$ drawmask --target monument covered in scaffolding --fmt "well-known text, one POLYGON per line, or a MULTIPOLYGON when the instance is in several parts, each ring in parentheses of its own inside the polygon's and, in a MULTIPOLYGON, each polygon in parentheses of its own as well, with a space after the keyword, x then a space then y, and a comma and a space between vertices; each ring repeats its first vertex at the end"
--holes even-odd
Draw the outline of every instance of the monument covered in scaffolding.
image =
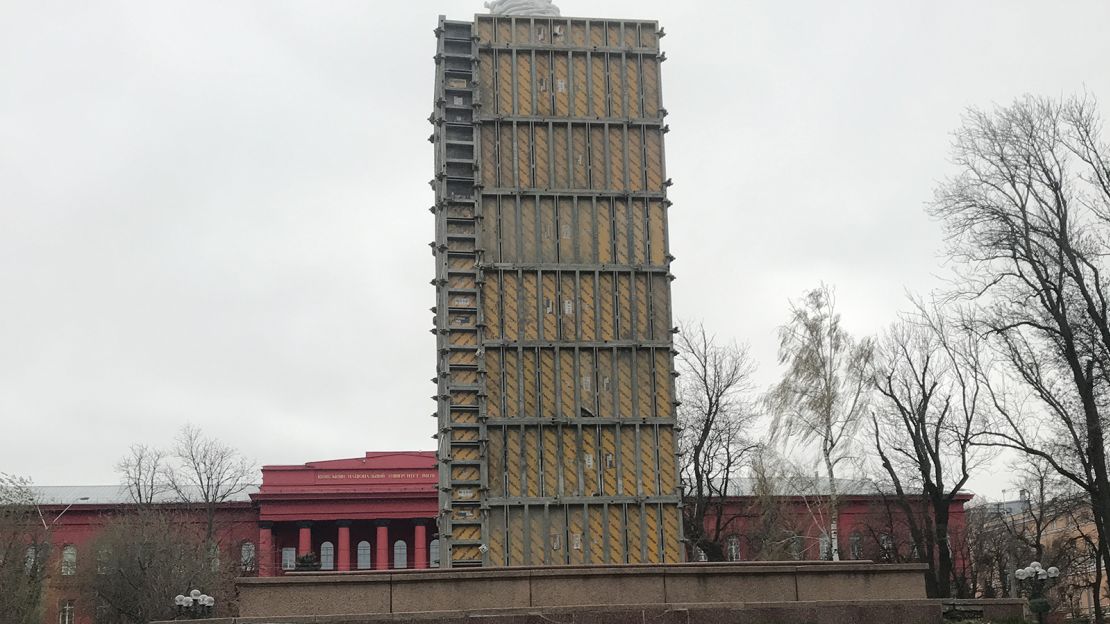
POLYGON ((499 0, 471 21, 438 20, 434 123, 436 256, 437 411, 440 500, 439 533, 444 567, 676 562, 682 560, 679 472, 676 459, 675 401, 666 190, 663 138, 666 128, 660 90, 660 28, 652 21, 564 18, 549 1, 499 0))

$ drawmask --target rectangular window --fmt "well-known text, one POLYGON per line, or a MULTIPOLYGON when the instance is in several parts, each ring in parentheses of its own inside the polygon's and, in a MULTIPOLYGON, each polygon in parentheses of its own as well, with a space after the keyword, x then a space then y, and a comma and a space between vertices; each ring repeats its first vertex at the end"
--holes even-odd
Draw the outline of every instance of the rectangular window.
POLYGON ((75 600, 65 600, 60 603, 58 619, 59 624, 74 624, 75 620, 75 600))
POLYGON ((294 570, 296 567, 296 549, 292 547, 282 548, 281 552, 282 570, 294 570))

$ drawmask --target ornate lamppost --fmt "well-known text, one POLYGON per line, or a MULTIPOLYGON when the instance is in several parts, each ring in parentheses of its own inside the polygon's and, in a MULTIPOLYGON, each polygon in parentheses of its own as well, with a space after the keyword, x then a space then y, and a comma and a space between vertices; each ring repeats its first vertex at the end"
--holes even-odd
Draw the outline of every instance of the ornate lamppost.
POLYGON ((203 593, 196 589, 192 589, 188 595, 177 595, 174 600, 178 618, 186 617, 192 619, 205 618, 211 616, 215 602, 214 598, 203 593))
POLYGON ((1052 608, 1045 594, 1048 584, 1060 574, 1059 569, 1053 566, 1046 569, 1038 562, 1034 561, 1029 566, 1016 570, 1014 575, 1017 580, 1026 590, 1029 600, 1029 610, 1036 614, 1038 623, 1043 624, 1045 620, 1045 616, 1052 608))

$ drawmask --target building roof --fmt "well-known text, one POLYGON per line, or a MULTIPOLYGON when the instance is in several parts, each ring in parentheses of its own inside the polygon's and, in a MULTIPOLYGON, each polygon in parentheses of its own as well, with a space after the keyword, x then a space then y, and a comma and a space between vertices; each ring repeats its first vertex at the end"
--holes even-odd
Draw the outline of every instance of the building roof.
MULTIPOLYGON (((83 486, 36 486, 32 487, 36 502, 41 505, 110 505, 131 504, 133 501, 126 488, 121 485, 87 485, 83 486)), ((229 498, 229 502, 249 502, 251 494, 258 491, 258 486, 250 485, 243 491, 229 498)), ((172 492, 166 492, 155 498, 157 503, 176 503, 181 501, 179 496, 172 492)))

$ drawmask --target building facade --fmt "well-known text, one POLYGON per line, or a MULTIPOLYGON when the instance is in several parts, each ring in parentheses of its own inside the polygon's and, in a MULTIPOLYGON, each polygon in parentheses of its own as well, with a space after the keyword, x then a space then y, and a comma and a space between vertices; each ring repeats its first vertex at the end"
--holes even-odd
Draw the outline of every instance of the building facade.
POLYGON ((435 146, 436 286, 435 331, 438 337, 437 390, 441 492, 439 526, 448 566, 474 566, 673 562, 683 559, 675 435, 676 423, 667 214, 669 204, 663 152, 664 116, 660 89, 661 31, 655 22, 531 16, 525 15, 476 15, 472 22, 440 19, 437 38, 433 142, 435 146))

